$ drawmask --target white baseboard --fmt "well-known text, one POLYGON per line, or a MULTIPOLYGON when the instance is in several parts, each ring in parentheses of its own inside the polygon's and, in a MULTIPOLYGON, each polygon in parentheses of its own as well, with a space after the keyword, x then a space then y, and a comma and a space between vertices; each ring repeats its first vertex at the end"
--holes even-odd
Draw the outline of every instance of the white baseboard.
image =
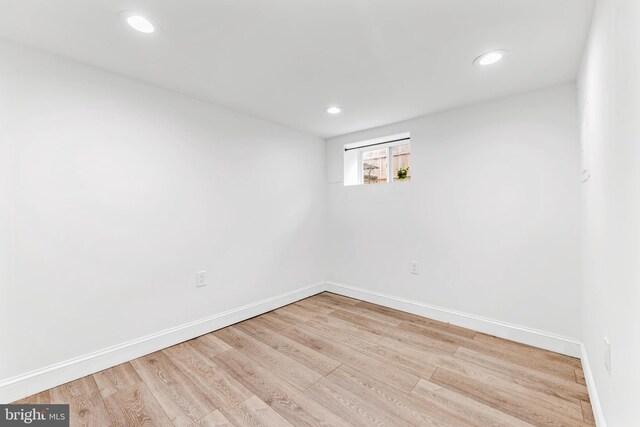
POLYGON ((592 373, 585 346, 581 343, 581 358, 582 364, 591 404, 596 424, 597 427, 606 427, 607 425, 597 392, 594 378, 592 373))
POLYGON ((398 297, 383 294, 343 284, 328 281, 326 288, 327 291, 414 314, 440 321, 449 323, 499 337, 545 349, 574 357, 581 357, 581 342, 575 339, 518 325, 422 303, 398 297))
POLYGON ((211 316, 98 351, 59 363, 21 375, 0 381, 0 403, 7 403, 108 368, 250 318, 322 292, 327 291, 475 330, 503 338, 546 349, 582 359, 591 402, 598 427, 606 427, 606 423, 601 409, 584 345, 577 340, 538 330, 418 302, 333 282, 319 283, 211 316))
POLYGON ((240 307, 130 341, 62 362, 24 374, 0 381, 0 403, 8 403, 56 386, 108 368, 216 330, 267 312, 316 294, 325 290, 325 283, 318 283, 313 285, 240 307))
POLYGON ((581 359, 591 404, 597 427, 607 427, 584 344, 578 340, 551 333, 452 310, 402 298, 383 294, 335 282, 327 282, 325 289, 327 291, 414 314, 464 327, 503 338, 545 349, 581 359))

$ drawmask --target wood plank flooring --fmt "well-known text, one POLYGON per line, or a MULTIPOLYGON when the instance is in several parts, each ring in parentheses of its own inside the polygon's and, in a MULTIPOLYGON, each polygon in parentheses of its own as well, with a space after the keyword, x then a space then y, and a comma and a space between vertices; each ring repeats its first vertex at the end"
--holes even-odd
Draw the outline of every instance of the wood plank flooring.
POLYGON ((459 327, 330 293, 323 293, 274 311, 26 398, 17 403, 70 403, 72 426, 84 426, 461 426, 593 426, 594 422, 581 364, 577 359, 487 335, 459 327))

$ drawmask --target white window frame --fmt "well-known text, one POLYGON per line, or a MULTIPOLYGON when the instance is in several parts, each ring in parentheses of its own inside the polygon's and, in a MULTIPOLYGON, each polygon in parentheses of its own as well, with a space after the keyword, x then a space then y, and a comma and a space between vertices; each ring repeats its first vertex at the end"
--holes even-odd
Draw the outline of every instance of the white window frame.
POLYGON ((358 181, 359 185, 364 185, 363 160, 363 155, 365 152, 385 149, 387 153, 387 170, 386 183, 390 183, 394 182, 392 178, 392 168, 393 162, 391 150, 394 147, 404 145, 411 144, 411 140, 410 137, 401 141, 390 142, 385 144, 381 144, 376 146, 364 146, 358 149, 358 181))

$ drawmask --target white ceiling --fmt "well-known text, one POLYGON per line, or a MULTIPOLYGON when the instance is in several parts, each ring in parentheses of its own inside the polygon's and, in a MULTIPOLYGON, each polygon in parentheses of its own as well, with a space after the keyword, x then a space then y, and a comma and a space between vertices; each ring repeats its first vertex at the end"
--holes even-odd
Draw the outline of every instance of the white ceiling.
POLYGON ((590 21, 594 0, 125 0, 0 0, 0 38, 16 41, 263 118, 324 137, 332 136, 382 125, 462 105, 574 80, 590 21), (159 34, 145 35, 124 26, 116 15, 122 10, 138 10, 163 27, 159 34), (510 50, 508 57, 499 64, 482 70, 471 63, 478 54, 497 48, 510 50), (340 116, 328 116, 323 109, 330 104, 340 104, 345 110, 340 116))

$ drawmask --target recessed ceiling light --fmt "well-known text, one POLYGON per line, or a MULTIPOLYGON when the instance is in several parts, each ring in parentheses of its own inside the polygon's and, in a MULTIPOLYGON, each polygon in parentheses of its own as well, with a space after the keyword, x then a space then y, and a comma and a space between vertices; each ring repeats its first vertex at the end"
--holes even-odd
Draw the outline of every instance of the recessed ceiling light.
POLYGON ((506 50, 498 50, 494 51, 488 52, 481 55, 474 60, 474 64, 484 66, 494 64, 502 60, 506 53, 506 50))
POLYGON ((342 110, 340 107, 336 106, 328 106, 325 111, 329 114, 334 115, 338 114, 342 112, 342 110))
POLYGON ((150 20, 144 16, 138 13, 130 11, 125 11, 120 13, 121 19, 134 29, 140 32, 148 34, 155 32, 156 28, 150 20))

